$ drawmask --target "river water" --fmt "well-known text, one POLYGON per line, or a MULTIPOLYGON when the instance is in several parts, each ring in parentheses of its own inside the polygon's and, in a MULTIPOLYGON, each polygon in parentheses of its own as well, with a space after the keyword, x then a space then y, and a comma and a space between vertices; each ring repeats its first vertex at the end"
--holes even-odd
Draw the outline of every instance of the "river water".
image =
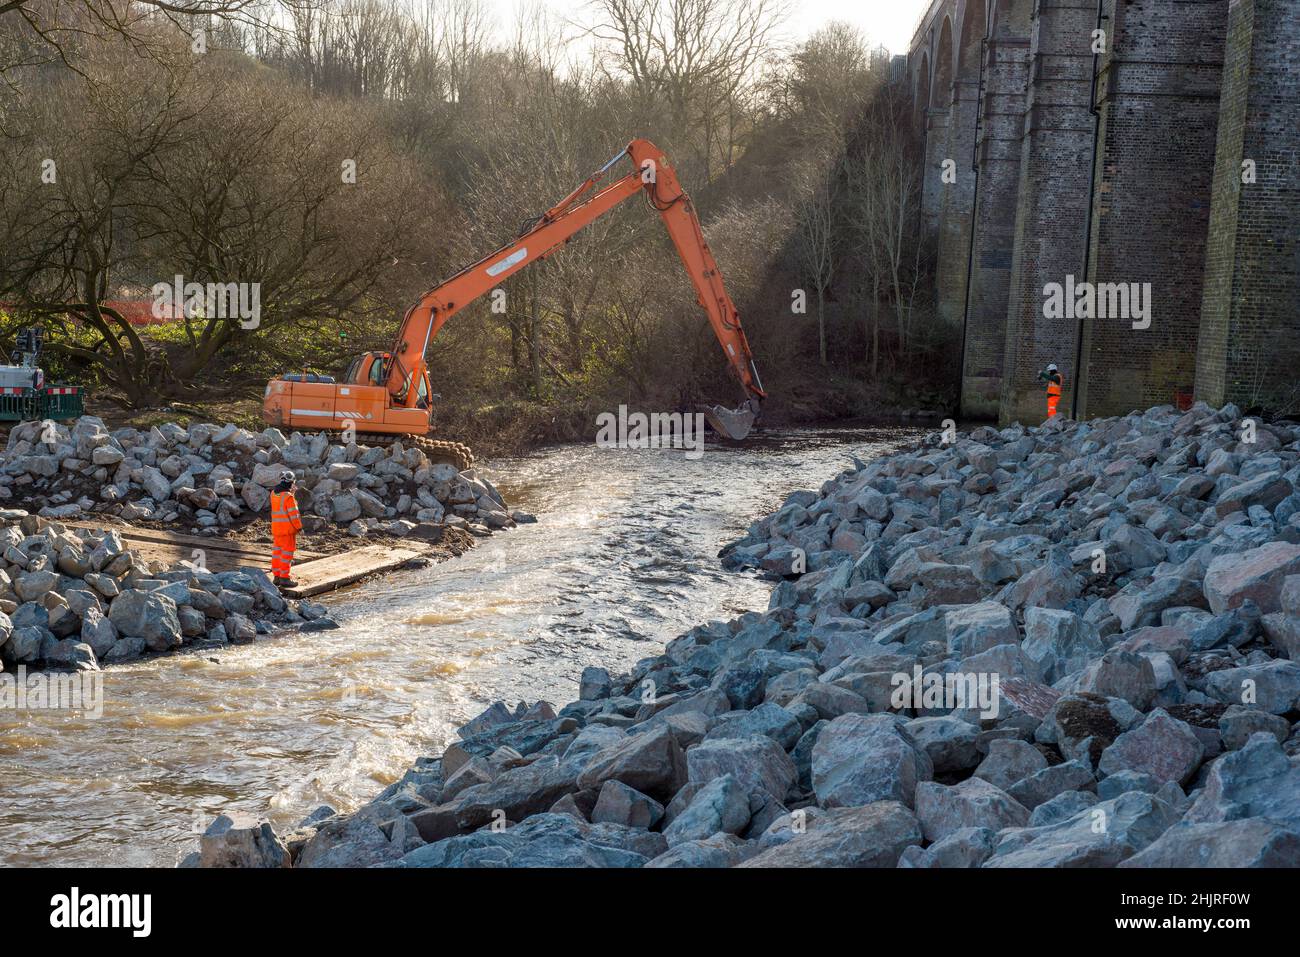
POLYGON ((716 551, 797 488, 815 488, 849 464, 851 453, 866 461, 913 436, 909 430, 892 427, 759 433, 742 447, 708 447, 698 460, 673 450, 611 450, 571 445, 492 463, 486 471, 514 507, 535 513, 540 522, 496 535, 456 560, 404 572, 326 598, 342 626, 338 631, 272 636, 249 646, 159 658, 105 671, 102 717, 34 710, 0 710, 0 864, 171 866, 196 846, 196 836, 218 813, 234 809, 267 816, 282 832, 322 803, 347 811, 369 799, 423 755, 440 753, 455 728, 497 699, 566 703, 576 697, 579 674, 592 663, 620 672, 697 623, 766 607, 770 583, 719 569, 716 551))

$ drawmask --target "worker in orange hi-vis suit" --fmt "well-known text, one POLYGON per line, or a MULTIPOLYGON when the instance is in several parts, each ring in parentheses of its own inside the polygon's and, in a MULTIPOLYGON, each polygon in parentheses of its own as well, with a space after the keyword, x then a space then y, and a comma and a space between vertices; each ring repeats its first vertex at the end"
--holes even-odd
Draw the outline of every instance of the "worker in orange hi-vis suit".
POLYGON ((1062 392, 1063 379, 1059 372, 1056 363, 1048 364, 1046 371, 1039 373, 1039 380, 1046 380, 1047 412, 1048 419, 1057 415, 1057 408, 1062 392))
POLYGON ((281 473, 279 484, 272 491, 270 499, 272 536, 273 540, 272 569, 274 583, 281 588, 294 587, 298 584, 290 576, 291 565, 296 546, 296 535, 303 527, 294 493, 296 478, 292 471, 287 470, 281 473))

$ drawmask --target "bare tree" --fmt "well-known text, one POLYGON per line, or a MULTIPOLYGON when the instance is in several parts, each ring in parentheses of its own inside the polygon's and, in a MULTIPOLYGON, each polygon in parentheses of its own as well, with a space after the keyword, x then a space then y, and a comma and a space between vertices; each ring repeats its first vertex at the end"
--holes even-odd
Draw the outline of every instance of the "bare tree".
MULTIPOLYGON (((150 60, 123 70, 121 49, 84 61, 83 78, 65 77, 29 116, 34 135, 45 141, 59 171, 54 180, 25 193, 35 198, 22 205, 18 188, 2 194, 16 203, 4 211, 10 241, 0 253, 0 289, 28 311, 65 324, 65 332, 50 347, 100 369, 131 406, 192 390, 216 356, 237 340, 256 335, 274 348, 277 328, 343 321, 367 310, 431 221, 433 212, 408 204, 412 188, 429 189, 380 146, 381 131, 348 106, 317 102, 216 58, 149 69, 150 60), (260 308, 254 320, 210 305, 179 317, 183 338, 166 348, 146 336, 109 303, 119 288, 149 290, 159 283, 169 287, 175 275, 203 286, 256 288, 260 308), (345 167, 357 170, 355 183, 343 175, 345 167)), ((7 167, 34 182, 38 171, 12 162, 7 167)))
POLYGON ((760 67, 776 49, 779 32, 790 10, 787 0, 592 0, 591 6, 597 22, 587 31, 597 42, 602 55, 601 64, 610 76, 627 78, 643 103, 665 111, 670 138, 679 145, 690 145, 694 151, 696 168, 689 171, 705 179, 711 175, 716 157, 734 157, 735 126, 742 113, 733 104, 759 81, 760 67))
POLYGON ((848 199, 845 206, 855 243, 872 281, 872 337, 880 333, 874 314, 882 287, 887 290, 894 307, 896 337, 900 353, 908 353, 912 346, 912 321, 916 290, 915 278, 908 275, 908 260, 919 254, 918 231, 920 188, 916 151, 901 104, 893 96, 881 95, 863 118, 863 132, 848 161, 848 199))
POLYGON ((137 54, 153 56, 172 47, 178 31, 194 42, 198 29, 209 33, 222 24, 248 25, 263 30, 277 29, 277 15, 282 11, 296 11, 316 0, 0 0, 0 75, 16 67, 54 60, 78 72, 81 52, 96 41, 113 36, 129 44, 137 54))
POLYGON ((803 274, 812 284, 815 293, 819 359, 822 365, 828 364, 828 341, 825 309, 826 295, 835 274, 839 210, 841 188, 840 179, 841 165, 838 150, 833 146, 811 154, 798 168, 795 179, 799 188, 799 201, 796 211, 797 229, 796 246, 803 274))

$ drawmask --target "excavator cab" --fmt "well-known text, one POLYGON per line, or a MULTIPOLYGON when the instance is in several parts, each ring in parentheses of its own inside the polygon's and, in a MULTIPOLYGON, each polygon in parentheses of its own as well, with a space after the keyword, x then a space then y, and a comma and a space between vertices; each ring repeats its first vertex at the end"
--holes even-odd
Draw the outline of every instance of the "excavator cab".
MULTIPOLYGON (((354 359, 344 377, 344 381, 352 384, 381 387, 388 383, 393 355, 388 352, 367 352, 354 359)), ((428 410, 432 401, 440 396, 432 393, 427 369, 421 369, 415 381, 416 396, 415 409, 428 410)), ((405 401, 406 391, 410 388, 412 375, 408 374, 405 382, 396 398, 400 404, 405 401)))
POLYGON ((349 367, 343 378, 344 382, 359 385, 383 386, 386 381, 386 364, 391 358, 391 354, 384 352, 367 352, 355 358, 349 367))

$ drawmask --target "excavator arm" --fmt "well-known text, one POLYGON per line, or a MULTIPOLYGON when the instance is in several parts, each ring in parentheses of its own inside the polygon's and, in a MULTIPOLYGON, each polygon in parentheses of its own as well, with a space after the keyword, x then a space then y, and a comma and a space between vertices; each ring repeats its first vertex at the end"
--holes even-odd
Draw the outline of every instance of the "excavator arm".
POLYGON ((638 138, 528 227, 517 239, 465 268, 424 294, 405 314, 387 373, 387 386, 397 404, 412 408, 417 401, 415 385, 425 375, 427 346, 452 316, 529 264, 550 255, 584 227, 635 194, 644 191, 651 205, 659 212, 731 368, 745 391, 745 403, 736 411, 713 407, 704 411, 716 430, 732 438, 743 438, 752 427, 765 396, 737 310, 724 287, 722 277, 704 236, 692 203, 663 154, 651 142, 638 138), (635 168, 621 178, 601 186, 608 171, 626 155, 635 168))

